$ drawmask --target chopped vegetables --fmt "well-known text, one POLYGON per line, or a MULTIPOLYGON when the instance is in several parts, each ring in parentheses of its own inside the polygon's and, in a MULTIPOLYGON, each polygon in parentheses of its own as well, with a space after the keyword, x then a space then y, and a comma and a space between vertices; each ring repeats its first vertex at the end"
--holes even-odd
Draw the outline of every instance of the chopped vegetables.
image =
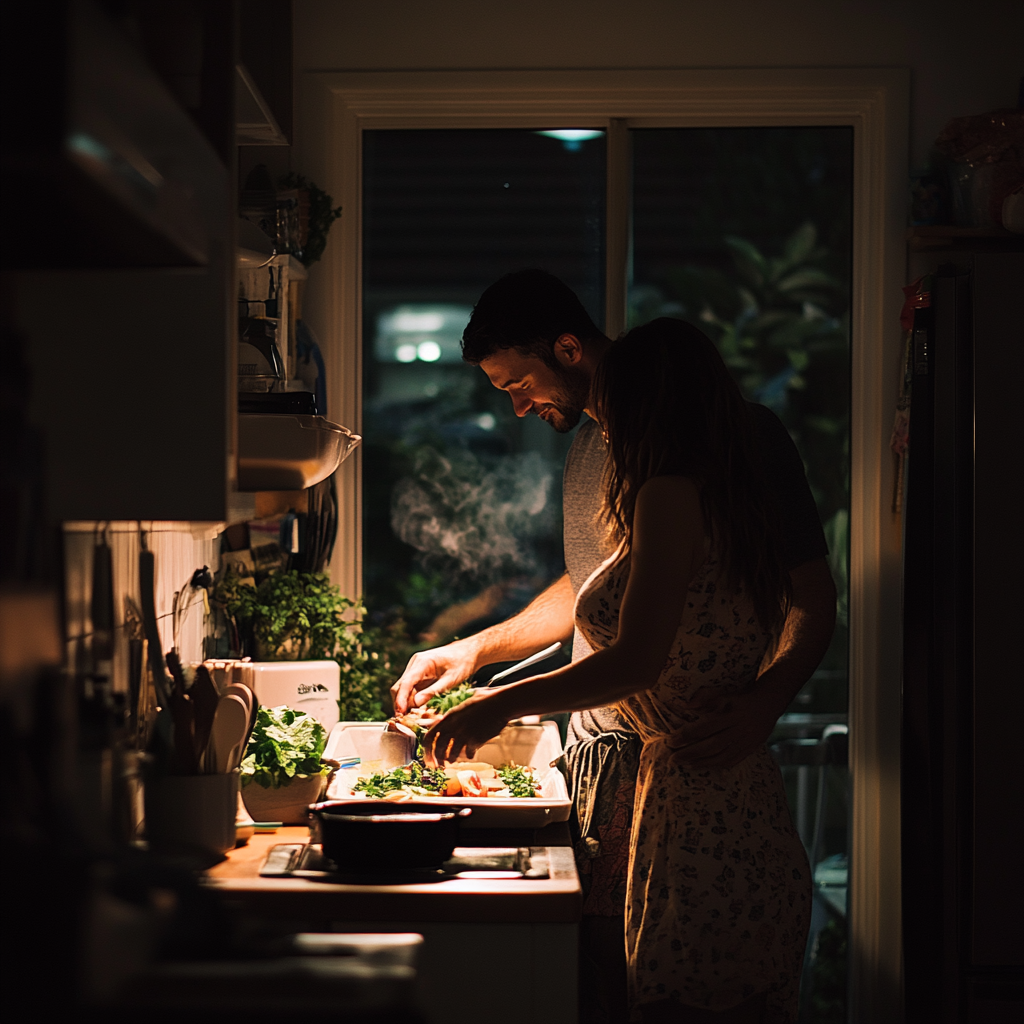
POLYGON ((428 769, 419 761, 415 760, 406 765, 358 779, 353 788, 353 793, 364 793, 371 798, 401 799, 401 795, 425 797, 537 797, 541 786, 534 776, 532 768, 512 764, 497 768, 482 762, 457 762, 442 769, 428 769))
POLYGON ((535 779, 531 770, 520 766, 510 764, 497 769, 498 778, 502 781, 509 791, 510 795, 514 797, 536 797, 541 784, 535 779))
POLYGON ((353 792, 364 792, 370 797, 383 797, 392 792, 403 791, 422 796, 436 796, 446 792, 448 780, 443 771, 427 768, 418 761, 412 761, 407 765, 359 779, 353 787, 353 792))

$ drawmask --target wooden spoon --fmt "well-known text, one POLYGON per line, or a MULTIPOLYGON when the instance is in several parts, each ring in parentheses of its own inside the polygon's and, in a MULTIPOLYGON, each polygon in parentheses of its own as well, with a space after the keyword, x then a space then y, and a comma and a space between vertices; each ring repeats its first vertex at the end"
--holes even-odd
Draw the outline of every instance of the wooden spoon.
POLYGON ((233 770, 241 759, 240 748, 246 736, 249 722, 249 711, 243 699, 237 695, 229 693, 220 699, 214 720, 212 738, 215 760, 216 773, 225 774, 233 770))

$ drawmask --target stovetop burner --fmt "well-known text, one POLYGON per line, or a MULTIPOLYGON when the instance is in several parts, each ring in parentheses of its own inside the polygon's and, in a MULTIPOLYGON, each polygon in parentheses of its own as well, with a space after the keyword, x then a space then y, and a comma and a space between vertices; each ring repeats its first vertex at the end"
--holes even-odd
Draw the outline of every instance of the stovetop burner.
POLYGON ((324 856, 320 844, 305 843, 301 844, 279 844, 272 847, 260 871, 260 877, 288 877, 339 884, 387 885, 431 883, 455 879, 544 879, 549 877, 547 848, 457 848, 452 858, 438 868, 413 869, 383 873, 340 873, 332 861, 324 856))

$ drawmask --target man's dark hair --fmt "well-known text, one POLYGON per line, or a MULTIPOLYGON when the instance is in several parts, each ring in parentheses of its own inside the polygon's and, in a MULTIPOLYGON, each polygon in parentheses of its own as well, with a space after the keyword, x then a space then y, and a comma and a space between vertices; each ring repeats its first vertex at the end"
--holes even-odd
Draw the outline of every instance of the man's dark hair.
POLYGON ((582 342, 603 337, 575 293, 554 275, 539 269, 525 269, 505 275, 484 291, 475 307, 462 339, 463 359, 475 365, 496 352, 513 348, 524 354, 538 355, 551 366, 557 366, 553 353, 555 340, 563 334, 572 334, 582 342))

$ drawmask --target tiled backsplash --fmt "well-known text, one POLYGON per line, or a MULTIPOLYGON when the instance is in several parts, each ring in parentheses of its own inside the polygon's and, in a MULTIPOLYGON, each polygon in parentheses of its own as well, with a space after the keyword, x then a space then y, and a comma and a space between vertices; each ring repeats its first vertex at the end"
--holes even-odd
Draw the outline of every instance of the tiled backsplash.
MULTIPOLYGON (((68 650, 69 664, 75 664, 80 650, 92 631, 90 614, 93 550, 103 529, 112 552, 115 632, 113 673, 115 691, 126 691, 128 686, 128 649, 125 628, 125 594, 141 607, 138 565, 140 546, 139 524, 134 522, 66 524, 64 536, 68 650)), ((213 573, 218 567, 220 542, 207 524, 197 524, 142 521, 147 546, 155 558, 155 610, 164 652, 172 647, 172 610, 175 591, 187 590, 194 571, 207 565, 213 573)), ((181 659, 184 663, 201 661, 204 657, 203 642, 205 633, 204 606, 200 595, 182 625, 179 638, 181 659)))

